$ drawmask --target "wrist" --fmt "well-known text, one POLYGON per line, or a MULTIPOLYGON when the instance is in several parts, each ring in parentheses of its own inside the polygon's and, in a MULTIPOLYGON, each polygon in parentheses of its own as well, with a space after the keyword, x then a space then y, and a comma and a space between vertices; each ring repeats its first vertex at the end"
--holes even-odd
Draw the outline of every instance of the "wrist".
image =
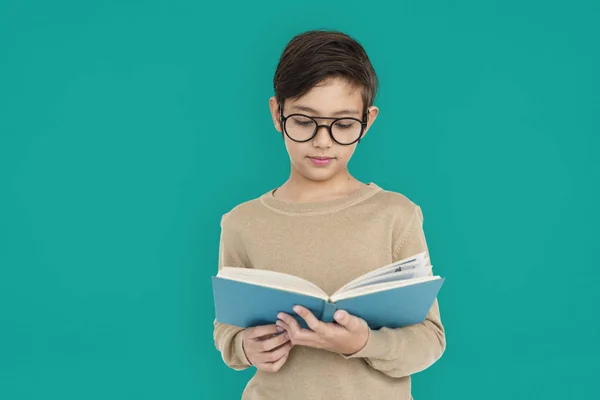
POLYGON ((368 342, 370 337, 370 329, 369 327, 365 325, 365 328, 360 336, 361 337, 361 341, 359 343, 359 347, 352 354, 357 353, 363 349, 364 349, 368 342))
POLYGON ((343 356, 347 357, 357 353, 364 349, 366 346, 369 340, 370 336, 370 330, 367 326, 365 329, 360 331, 360 332, 357 336, 356 344, 353 347, 348 353, 343 353, 343 356))

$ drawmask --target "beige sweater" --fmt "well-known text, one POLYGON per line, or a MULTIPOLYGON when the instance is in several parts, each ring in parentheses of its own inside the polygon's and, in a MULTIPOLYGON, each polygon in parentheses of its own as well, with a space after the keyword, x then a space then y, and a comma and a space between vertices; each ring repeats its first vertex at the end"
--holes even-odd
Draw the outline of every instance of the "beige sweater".
MULTIPOLYGON (((222 217, 219 267, 226 266, 268 269, 295 275, 313 282, 330 294, 351 280, 371 270, 422 251, 428 251, 423 230, 423 216, 420 208, 403 195, 384 190, 372 182, 345 198, 319 203, 291 203, 274 197, 272 190, 259 198, 241 204, 222 217)), ((412 399, 410 375, 426 369, 440 358, 445 349, 445 334, 436 300, 424 322, 413 326, 396 329, 382 328, 371 332, 366 346, 356 354, 345 356, 324 350, 295 346, 283 367, 276 374, 257 370, 243 392, 242 399, 412 399)), ((242 348, 240 328, 214 322, 214 341, 225 363, 232 369, 239 370, 251 367, 242 348)))

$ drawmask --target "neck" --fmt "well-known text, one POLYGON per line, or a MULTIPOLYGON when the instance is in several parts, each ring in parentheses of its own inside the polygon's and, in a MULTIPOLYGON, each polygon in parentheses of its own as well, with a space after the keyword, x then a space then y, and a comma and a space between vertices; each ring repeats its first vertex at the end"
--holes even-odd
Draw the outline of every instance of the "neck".
POLYGON ((329 201, 343 197, 361 188, 364 184, 355 178, 346 170, 325 181, 319 181, 311 180, 303 176, 292 167, 292 170, 289 178, 282 186, 277 189, 275 196, 280 199, 295 202, 310 202, 329 201))

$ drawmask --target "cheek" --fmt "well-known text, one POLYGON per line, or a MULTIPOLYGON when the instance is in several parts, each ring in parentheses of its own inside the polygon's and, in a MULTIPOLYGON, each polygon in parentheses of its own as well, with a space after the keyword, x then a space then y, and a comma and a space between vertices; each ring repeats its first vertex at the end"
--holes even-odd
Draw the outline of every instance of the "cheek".
POLYGON ((292 160, 298 160, 304 158, 307 154, 307 150, 303 147, 306 147, 304 145, 300 143, 296 143, 289 140, 286 140, 285 144, 287 151, 289 155, 292 160))
POLYGON ((350 160, 353 155, 356 148, 356 145, 352 145, 350 146, 343 146, 338 153, 340 160, 342 160, 345 165, 350 160))

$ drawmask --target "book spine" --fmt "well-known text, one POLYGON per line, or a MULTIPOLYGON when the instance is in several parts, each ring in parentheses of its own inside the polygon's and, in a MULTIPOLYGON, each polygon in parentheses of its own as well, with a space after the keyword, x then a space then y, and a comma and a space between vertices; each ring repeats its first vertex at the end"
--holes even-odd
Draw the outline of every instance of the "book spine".
POLYGON ((320 320, 324 322, 333 322, 334 320, 334 314, 337 309, 337 305, 328 301, 327 300, 324 304, 323 311, 320 317, 320 320))

